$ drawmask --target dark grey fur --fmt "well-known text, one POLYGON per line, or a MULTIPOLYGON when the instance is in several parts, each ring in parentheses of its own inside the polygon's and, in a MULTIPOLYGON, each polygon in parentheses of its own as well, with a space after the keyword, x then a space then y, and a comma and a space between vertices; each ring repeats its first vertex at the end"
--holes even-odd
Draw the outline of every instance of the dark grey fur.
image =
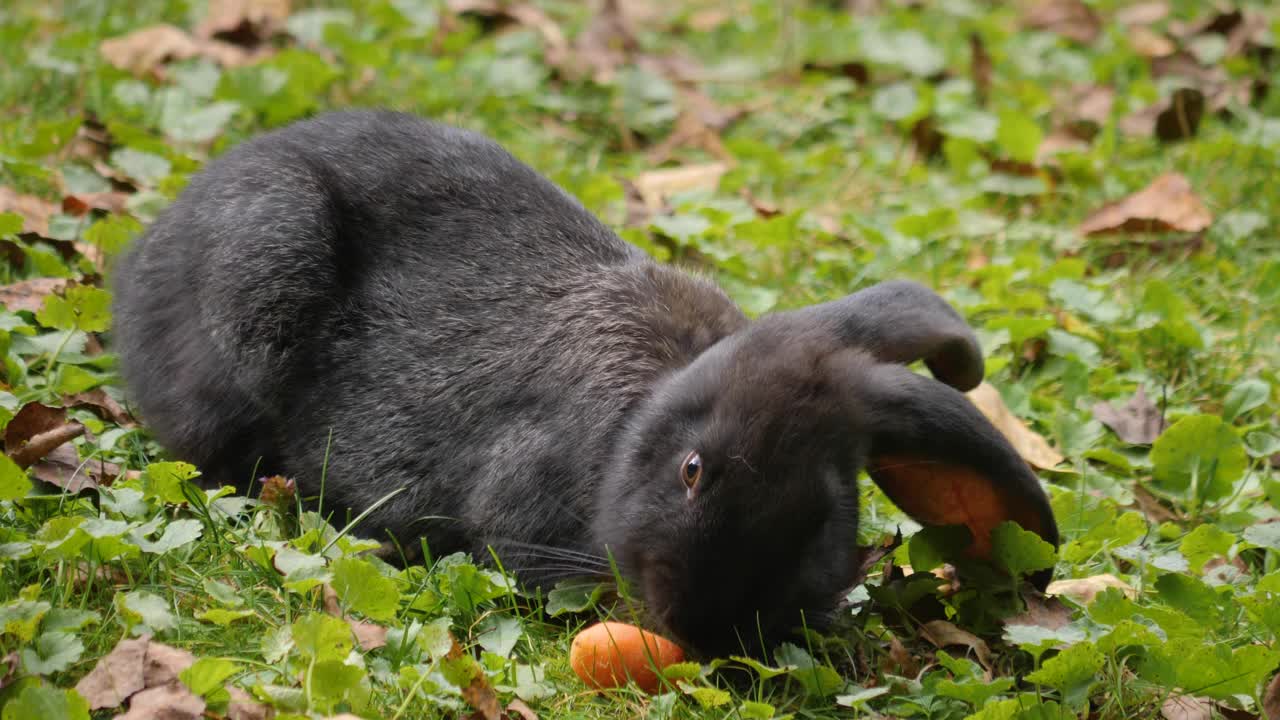
POLYGON ((289 474, 308 494, 317 492, 331 432, 324 507, 358 512, 390 491, 406 490, 365 520, 359 534, 413 545, 424 536, 434 553, 516 547, 504 561, 531 581, 553 578, 575 551, 599 558, 611 550, 661 627, 697 652, 735 651, 742 641, 796 624, 799 609, 820 616, 850 583, 856 565, 857 475, 882 441, 988 470, 1047 515, 1049 509, 1035 477, 958 391, 894 364, 925 358, 938 378, 967 390, 983 376, 980 349, 960 317, 930 290, 908 282, 885 283, 830 304, 749 321, 715 285, 649 259, 615 235, 572 198, 483 136, 390 112, 350 111, 321 116, 246 142, 210 164, 123 258, 116 272, 115 338, 127 384, 152 432, 174 455, 195 462, 210 479, 244 486, 253 472, 289 474), (682 459, 695 448, 705 461, 705 474, 691 500, 679 475, 682 459))

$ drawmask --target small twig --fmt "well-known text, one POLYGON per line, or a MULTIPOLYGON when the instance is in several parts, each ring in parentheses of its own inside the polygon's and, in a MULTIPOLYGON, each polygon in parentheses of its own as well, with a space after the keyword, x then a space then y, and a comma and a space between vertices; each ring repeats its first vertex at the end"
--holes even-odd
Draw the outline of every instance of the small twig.
POLYGON ((11 453, 10 458, 20 467, 24 469, 29 467, 42 459, 56 448, 84 434, 86 427, 77 422, 72 422, 35 435, 25 444, 11 453))

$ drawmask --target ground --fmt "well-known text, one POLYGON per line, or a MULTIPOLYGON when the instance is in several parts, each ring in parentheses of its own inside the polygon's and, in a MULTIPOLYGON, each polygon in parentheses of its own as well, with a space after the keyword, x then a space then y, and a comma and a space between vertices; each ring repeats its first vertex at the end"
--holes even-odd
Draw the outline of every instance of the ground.
POLYGON ((4 719, 168 716, 433 718, 464 715, 560 718, 976 717, 981 718, 1280 718, 1280 475, 1280 377, 1280 195, 1273 186, 1280 153, 1279 12, 1268 3, 1065 1, 915 3, 907 0, 591 2, 506 0, 382 0, 324 7, 286 0, 96 2, 14 0, 0 9, 0 353, 0 417, 7 455, 0 459, 0 700, 4 719), (766 660, 674 665, 660 694, 589 692, 568 667, 574 633, 606 612, 583 587, 529 596, 497 572, 456 556, 399 571, 371 557, 358 525, 292 510, 288 483, 272 479, 252 498, 194 488, 193 469, 166 456, 129 412, 112 353, 108 286, 113 260, 208 159, 256 133, 332 107, 392 106, 485 132, 559 183, 647 253, 713 275, 751 315, 828 300, 888 278, 910 277, 938 290, 975 326, 987 357, 987 383, 973 397, 1039 472, 1064 534, 1059 550, 1014 532, 1004 539, 999 562, 1016 572, 1054 567, 1050 595, 952 578, 937 542, 864 481, 861 543, 879 551, 830 632, 797 636, 766 660))

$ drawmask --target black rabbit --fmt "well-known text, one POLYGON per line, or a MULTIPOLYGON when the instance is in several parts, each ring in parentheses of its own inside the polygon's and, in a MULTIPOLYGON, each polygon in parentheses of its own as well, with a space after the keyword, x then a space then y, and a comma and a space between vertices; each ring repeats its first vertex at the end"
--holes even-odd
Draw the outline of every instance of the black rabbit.
POLYGON ((600 568, 607 553, 644 601, 652 622, 697 655, 730 652, 832 608, 856 573, 857 475, 864 468, 898 505, 925 524, 968 524, 981 556, 994 526, 1010 518, 1056 544, 1057 528, 1036 475, 961 393, 980 382, 984 364, 972 331, 938 295, 912 282, 886 282, 830 303, 749 320, 716 285, 651 260, 623 241, 563 191, 481 135, 382 110, 324 114, 246 142, 208 165, 122 259, 116 270, 115 342, 127 385, 151 431, 174 455, 197 464, 211 480, 245 485, 255 472, 292 475, 306 494, 317 495, 325 467, 324 508, 359 512, 394 490, 404 491, 368 515, 358 533, 412 546, 425 537, 433 554, 464 549, 484 558, 490 545, 528 582, 549 581, 563 570, 600 568), (904 367, 921 358, 937 381, 904 367))

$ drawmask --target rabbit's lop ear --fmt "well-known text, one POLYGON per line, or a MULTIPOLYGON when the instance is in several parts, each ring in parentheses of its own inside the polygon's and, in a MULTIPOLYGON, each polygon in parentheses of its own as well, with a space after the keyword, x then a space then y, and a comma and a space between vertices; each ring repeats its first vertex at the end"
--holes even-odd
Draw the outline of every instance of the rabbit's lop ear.
MULTIPOLYGON (((867 473, 896 505, 924 525, 966 525, 974 538, 967 552, 974 557, 989 558, 992 548, 991 532, 1003 522, 1011 520, 1057 547, 1058 531, 1047 496, 1029 465, 965 395, 946 385, 897 365, 877 363, 861 374, 858 408, 871 435, 867 473)), ((1033 575, 1033 582, 1042 589, 1052 579, 1050 570, 1033 575)))
POLYGON ((976 387, 983 379, 984 365, 980 347, 972 331, 958 313, 935 292, 913 281, 896 280, 875 285, 838 300, 806 308, 797 312, 833 332, 848 346, 863 349, 881 361, 907 364, 922 359, 936 378, 962 391, 976 387))

